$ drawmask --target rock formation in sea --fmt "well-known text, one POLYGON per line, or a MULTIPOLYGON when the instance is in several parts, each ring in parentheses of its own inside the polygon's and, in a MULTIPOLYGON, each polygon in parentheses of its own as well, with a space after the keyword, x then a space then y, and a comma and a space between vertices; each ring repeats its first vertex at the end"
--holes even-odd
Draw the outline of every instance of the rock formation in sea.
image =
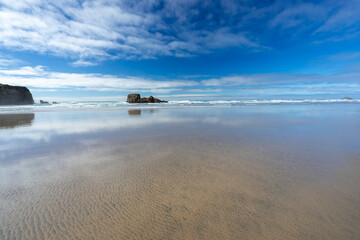
POLYGON ((135 94, 136 93, 132 94, 128 94, 127 101, 129 103, 167 103, 167 101, 160 100, 151 96, 147 98, 141 98, 140 94, 135 94))
POLYGON ((49 104, 49 102, 48 101, 40 100, 40 104, 49 104))
POLYGON ((343 97, 342 100, 352 100, 352 98, 350 97, 343 97))
POLYGON ((32 95, 29 90, 25 87, 17 86, 13 86, 2 84, 0 84, 0 105, 29 105, 34 104, 34 101, 32 95))

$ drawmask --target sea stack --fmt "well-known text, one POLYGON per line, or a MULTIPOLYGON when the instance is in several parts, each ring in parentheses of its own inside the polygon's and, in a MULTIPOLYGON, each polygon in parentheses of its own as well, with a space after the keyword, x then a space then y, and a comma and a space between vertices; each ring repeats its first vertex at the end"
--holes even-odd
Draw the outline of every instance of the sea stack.
POLYGON ((30 105, 34 104, 34 101, 32 95, 29 90, 25 87, 17 86, 13 86, 0 84, 0 105, 30 105))
POLYGON ((147 98, 141 98, 140 94, 136 93, 132 93, 134 94, 128 94, 127 101, 129 103, 167 103, 167 101, 160 100, 151 96, 147 98))

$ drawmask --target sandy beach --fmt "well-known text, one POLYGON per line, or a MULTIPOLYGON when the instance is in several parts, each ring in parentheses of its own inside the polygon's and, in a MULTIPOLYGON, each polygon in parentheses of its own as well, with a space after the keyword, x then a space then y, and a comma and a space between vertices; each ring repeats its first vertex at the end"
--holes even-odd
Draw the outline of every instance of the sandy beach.
POLYGON ((0 116, 0 233, 0 239, 357 239, 360 235, 360 105, 335 104, 331 105, 261 106, 158 109, 121 109, 114 111, 70 111, 4 115, 0 116))

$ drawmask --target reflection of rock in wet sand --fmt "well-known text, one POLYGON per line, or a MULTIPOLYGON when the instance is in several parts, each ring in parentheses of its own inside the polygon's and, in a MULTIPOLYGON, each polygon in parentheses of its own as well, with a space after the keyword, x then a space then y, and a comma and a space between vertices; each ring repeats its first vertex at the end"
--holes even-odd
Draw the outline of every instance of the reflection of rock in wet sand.
POLYGON ((149 110, 150 114, 152 114, 158 110, 155 109, 149 109, 148 112, 149 110))
POLYGON ((26 114, 9 114, 1 115, 0 113, 0 128, 12 128, 24 126, 30 126, 33 120, 35 115, 32 113, 28 113, 26 114))
POLYGON ((141 115, 141 109, 129 109, 128 112, 129 115, 141 115))
POLYGON ((147 112, 151 114, 155 113, 157 110, 158 109, 154 109, 150 108, 151 109, 129 109, 128 111, 128 115, 141 115, 142 111, 143 113, 146 112, 147 112))

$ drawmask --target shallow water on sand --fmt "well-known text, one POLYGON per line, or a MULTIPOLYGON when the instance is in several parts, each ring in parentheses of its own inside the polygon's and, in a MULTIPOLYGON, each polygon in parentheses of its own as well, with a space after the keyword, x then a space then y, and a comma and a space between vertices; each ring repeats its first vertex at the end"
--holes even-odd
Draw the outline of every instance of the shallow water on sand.
POLYGON ((0 115, 0 239, 358 239, 360 231, 360 105, 340 105, 270 106, 176 109, 139 109, 108 111, 55 112, 37 112, 33 114, 0 115))

